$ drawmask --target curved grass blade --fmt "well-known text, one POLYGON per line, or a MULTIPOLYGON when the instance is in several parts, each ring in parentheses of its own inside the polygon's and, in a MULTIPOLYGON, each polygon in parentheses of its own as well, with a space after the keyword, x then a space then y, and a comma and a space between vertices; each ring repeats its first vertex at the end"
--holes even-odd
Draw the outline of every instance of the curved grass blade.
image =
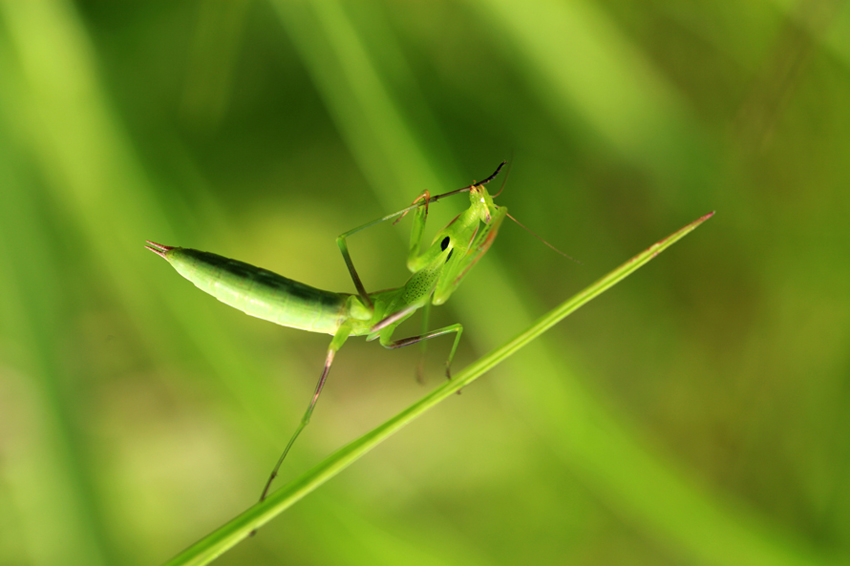
POLYGON ((200 565, 207 564, 245 538, 254 530, 260 527, 343 470, 430 408, 472 382, 588 302, 625 278, 712 216, 712 212, 689 224, 640 253, 534 322, 530 327, 502 346, 492 351, 460 372, 456 376, 386 422, 340 449, 306 472, 200 540, 167 562, 166 566, 200 565))

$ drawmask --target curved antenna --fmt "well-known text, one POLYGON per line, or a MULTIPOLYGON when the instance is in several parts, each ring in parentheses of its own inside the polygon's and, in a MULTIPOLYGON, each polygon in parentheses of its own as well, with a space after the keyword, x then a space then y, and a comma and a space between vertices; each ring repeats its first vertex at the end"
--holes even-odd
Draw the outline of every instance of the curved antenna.
MULTIPOLYGON (((511 170, 512 166, 513 160, 511 159, 502 184, 499 190, 496 194, 490 196, 493 198, 495 198, 499 196, 503 190, 505 186, 511 170)), ((506 163, 502 161, 502 163, 499 167, 499 169, 506 163)), ((498 173, 498 169, 497 171, 496 173, 498 173)))
POLYGON ((582 263, 570 256, 563 252, 521 223, 516 219, 508 213, 506 212, 507 217, 538 239, 547 246, 559 254, 576 263, 581 265, 582 263))
POLYGON ((494 173, 492 174, 484 180, 478 183, 472 183, 474 184, 467 188, 471 188, 473 186, 479 186, 484 185, 488 183, 497 176, 503 167, 508 161, 502 161, 498 166, 494 173))
MULTIPOLYGON (((581 265, 581 262, 563 252, 537 234, 513 217, 510 213, 506 212, 506 216, 554 251, 566 258, 576 263, 581 265)), ((510 173, 512 162, 511 161, 502 184, 498 192, 492 195, 491 195, 493 199, 499 196, 503 190, 510 173)), ((494 178, 499 173, 501 169, 507 162, 503 161, 494 173, 484 181, 473 186, 481 185, 485 184, 494 178)))
POLYGON ((464 192, 469 192, 473 187, 485 185, 494 179, 499 173, 507 161, 503 161, 490 176, 480 182, 474 182, 470 185, 445 193, 433 196, 427 195, 421 195, 415 200, 413 204, 405 208, 378 220, 353 230, 351 233, 355 232, 383 221, 398 217, 392 224, 398 223, 407 213, 421 206, 427 206, 431 203, 439 201, 446 197, 452 196, 464 192))

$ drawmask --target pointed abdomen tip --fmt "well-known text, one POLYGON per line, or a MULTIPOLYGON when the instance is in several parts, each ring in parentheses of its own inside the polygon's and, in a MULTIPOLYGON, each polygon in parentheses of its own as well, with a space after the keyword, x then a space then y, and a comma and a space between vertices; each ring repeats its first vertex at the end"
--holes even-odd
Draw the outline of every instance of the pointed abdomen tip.
POLYGON ((160 244, 154 242, 146 239, 148 245, 144 246, 149 250, 164 258, 166 258, 165 254, 173 248, 173 247, 160 244))

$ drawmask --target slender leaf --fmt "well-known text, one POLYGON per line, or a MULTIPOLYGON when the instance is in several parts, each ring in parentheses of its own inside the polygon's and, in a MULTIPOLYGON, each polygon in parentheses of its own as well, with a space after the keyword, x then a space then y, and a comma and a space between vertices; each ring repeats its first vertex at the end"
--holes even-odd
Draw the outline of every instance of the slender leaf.
POLYGON ((464 369, 452 380, 447 382, 381 425, 342 448, 302 475, 194 544, 168 562, 167 566, 207 564, 248 536, 253 531, 266 523, 352 464, 400 429, 438 403, 472 382, 585 304, 625 278, 712 216, 712 212, 691 223, 637 255, 539 319, 527 329, 502 346, 492 351, 464 369))

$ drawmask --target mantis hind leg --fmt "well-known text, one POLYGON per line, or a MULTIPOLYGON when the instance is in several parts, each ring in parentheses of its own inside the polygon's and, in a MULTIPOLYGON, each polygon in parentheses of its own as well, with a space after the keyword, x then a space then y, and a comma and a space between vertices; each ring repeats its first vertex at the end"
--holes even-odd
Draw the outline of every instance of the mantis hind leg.
POLYGON ((313 411, 324 386, 336 352, 340 349, 350 334, 351 328, 344 324, 335 334, 327 353, 325 364, 314 393, 306 410, 298 426, 288 442, 283 452, 279 458, 267 481, 260 497, 260 501, 264 500, 268 494, 272 484, 277 475, 284 460, 297 438, 309 422, 313 411))

